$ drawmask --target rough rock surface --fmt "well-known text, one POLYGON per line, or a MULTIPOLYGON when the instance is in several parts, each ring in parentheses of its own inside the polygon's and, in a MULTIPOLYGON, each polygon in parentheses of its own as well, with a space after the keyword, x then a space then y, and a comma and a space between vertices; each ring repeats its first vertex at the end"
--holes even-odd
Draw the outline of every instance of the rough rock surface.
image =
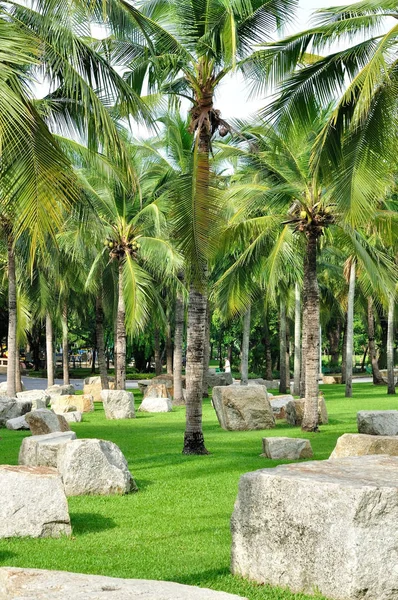
POLYGON ((88 495, 100 495, 123 494, 136 491, 137 487, 128 469, 127 461, 118 446, 112 442, 96 439, 84 439, 71 441, 59 448, 57 468, 62 478, 67 496, 88 495))
POLYGON ((232 519, 232 572, 262 584, 267 583, 289 588, 294 592, 314 593, 315 589, 328 598, 339 600, 392 600, 397 597, 398 571, 394 559, 398 535, 398 457, 366 456, 323 461, 317 461, 285 465, 246 474, 240 480, 238 497, 232 519))
POLYGON ((22 416, 31 411, 32 407, 31 401, 23 400, 17 400, 16 398, 0 397, 0 427, 5 427, 8 420, 16 418, 22 416))
POLYGON ((144 398, 171 398, 169 391, 169 390, 165 384, 159 383, 154 383, 156 384, 152 384, 147 387, 144 394, 144 398))
POLYGON ((265 390, 263 386, 226 386, 224 387, 214 387, 212 396, 213 404, 216 411, 217 417, 222 428, 228 430, 248 430, 269 429, 275 427, 275 421, 270 403, 265 390))
POLYGON ((69 430, 69 427, 66 421, 52 411, 44 408, 45 409, 40 409, 27 413, 25 417, 31 431, 32 435, 46 435, 46 434, 69 430))
POLYGON ((246 600, 235 595, 171 582, 112 578, 103 576, 31 569, 23 569, 12 567, 2 567, 0 571, 0 600, 44 600, 105 600, 246 600))
POLYGON ((101 396, 104 406, 105 415, 107 419, 130 419, 135 417, 134 398, 133 393, 122 390, 102 390, 101 396))
MULTIPOLYGON (((102 388, 101 382, 99 377, 97 378, 86 378, 89 379, 98 380, 98 383, 85 383, 83 390, 84 395, 89 395, 93 397, 94 402, 102 402, 101 396, 102 388)), ((112 382, 109 382, 109 390, 114 390, 116 385, 112 382)))
POLYGON ((63 418, 69 423, 78 422, 82 422, 82 413, 79 411, 72 411, 62 414, 63 418))
POLYGON ((341 384, 342 380, 342 376, 341 375, 339 376, 334 375, 334 376, 327 375, 323 375, 322 380, 323 384, 328 384, 326 385, 335 384, 341 384))
POLYGON ((208 372, 207 379, 208 383, 208 387, 212 388, 217 386, 221 387, 228 386, 233 384, 233 378, 231 373, 220 372, 218 373, 208 372))
POLYGON ((22 442, 19 454, 18 462, 20 465, 33 466, 40 466, 57 467, 57 457, 60 446, 72 440, 76 439, 76 434, 71 431, 67 432, 60 432, 43 435, 33 436, 25 438, 22 442))
MULTIPOLYGON (((7 387, 7 381, 5 381, 0 383, 0 397, 5 396, 7 397, 8 396, 7 387)), ((26 387, 21 383, 21 388, 24 392, 26 389, 26 387)))
MULTIPOLYGON (((62 535, 70 535, 71 529, 67 502, 61 478, 54 469, 45 467, 35 467, 0 465, 0 538, 29 536, 30 537, 58 537, 62 535)), ((0 599, 7 598, 1 590, 0 583, 0 599)))
POLYGON ((262 456, 272 459, 277 460, 285 459, 290 460, 295 460, 314 457, 310 441, 306 439, 299 438, 279 437, 271 437, 269 438, 263 438, 263 452, 262 456))
MULTIPOLYGON (((285 408, 286 418, 287 422, 291 425, 296 426, 300 426, 303 420, 305 403, 305 399, 301 399, 297 400, 294 400, 288 403, 285 408)), ((328 414, 325 401, 323 396, 318 397, 318 414, 319 424, 328 424, 328 414)))
POLYGON ((377 455, 398 456, 398 436, 378 436, 362 434, 343 434, 337 441, 336 445, 329 459, 334 459, 355 456, 377 455))
POLYGON ((62 414, 68 412, 79 411, 83 413, 88 412, 94 412, 94 398, 90 395, 62 395, 52 398, 51 408, 58 414, 62 414))
POLYGON ((22 417, 17 417, 6 421, 6 428, 10 430, 29 430, 30 428, 25 418, 25 416, 20 416, 22 417))
POLYGON ((75 394, 75 387, 73 384, 69 384, 63 385, 56 384, 52 386, 51 386, 45 390, 45 393, 51 398, 64 395, 71 395, 75 394))
POLYGON ((172 403, 171 399, 167 397, 163 398, 157 397, 145 397, 142 402, 138 410, 142 412, 157 413, 163 413, 172 411, 172 403))
POLYGON ((275 418, 278 419, 286 419, 286 408, 288 403, 294 401, 293 395, 284 395, 282 396, 278 396, 270 398, 270 402, 275 418))
POLYGON ((384 436, 393 436, 398 435, 398 410, 382 410, 380 411, 361 411, 357 413, 357 424, 359 433, 384 436))
POLYGON ((51 398, 44 390, 27 390, 29 391, 18 392, 16 395, 19 400, 24 400, 32 402, 32 410, 35 410, 39 408, 44 408, 49 406, 51 398))

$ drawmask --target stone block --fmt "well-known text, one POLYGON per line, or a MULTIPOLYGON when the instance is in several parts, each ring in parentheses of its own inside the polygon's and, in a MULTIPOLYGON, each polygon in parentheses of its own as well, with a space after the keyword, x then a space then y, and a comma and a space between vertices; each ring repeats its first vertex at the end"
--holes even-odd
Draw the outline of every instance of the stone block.
POLYGON ((284 395, 283 396, 279 396, 273 397, 271 395, 270 402, 273 412, 275 419, 286 419, 286 407, 289 402, 294 402, 294 399, 292 395, 284 395))
POLYGON ((79 411, 70 411, 72 412, 65 413, 62 415, 67 422, 69 423, 82 422, 82 413, 79 411))
POLYGON ((172 411, 172 403, 170 398, 166 397, 167 398, 149 397, 145 397, 138 410, 142 412, 157 413, 164 413, 172 411))
POLYGON ((329 385, 334 384, 341 384, 342 378, 342 376, 332 375, 323 375, 322 380, 323 384, 329 385))
POLYGON ((32 410, 35 410, 39 408, 45 408, 49 406, 51 398, 44 390, 27 390, 29 391, 18 392, 16 395, 18 400, 25 400, 32 403, 32 410))
POLYGON ((358 432, 364 434, 386 436, 393 436, 398 435, 398 410, 381 410, 379 411, 361 411, 357 413, 357 420, 358 432))
POLYGON ((6 421, 6 428, 10 430, 29 430, 30 428, 25 418, 25 416, 20 416, 22 417, 17 417, 6 421))
POLYGON ((69 412, 79 411, 83 413, 90 412, 94 412, 94 401, 93 396, 84 394, 82 395, 65 395, 54 397, 51 404, 52 409, 58 414, 63 414, 69 412))
POLYGON ((220 372, 218 373, 213 373, 209 372, 207 376, 208 387, 212 388, 215 387, 225 386, 229 386, 233 384, 233 378, 231 373, 220 372))
MULTIPOLYGON (((85 384, 83 390, 84 395, 90 395, 92 396, 94 401, 97 402, 102 402, 101 395, 102 387, 101 383, 100 378, 91 378, 94 379, 99 379, 98 383, 85 384)), ((109 382, 109 387, 110 391, 115 389, 115 385, 113 382, 109 382)))
POLYGON ((128 392, 124 390, 102 390, 101 395, 104 406, 105 415, 107 419, 128 419, 135 418, 134 396, 132 392, 128 392))
POLYGON ((307 439, 283 437, 272 437, 268 438, 263 438, 263 452, 262 456, 275 460, 295 460, 309 458, 313 458, 313 453, 310 441, 307 439))
POLYGON ((25 400, 19 400, 15 398, 0 397, 0 428, 5 427, 7 421, 22 416, 31 411, 32 407, 32 402, 25 400))
POLYGON ((33 436, 42 435, 69 430, 69 427, 66 421, 56 414, 51 410, 43 408, 27 413, 25 417, 33 436))
POLYGON ((168 389, 166 385, 161 383, 157 383, 147 386, 147 387, 144 394, 144 398, 170 398, 171 400, 171 396, 168 389))
POLYGON ((398 436, 378 436, 362 434, 343 434, 337 441, 336 445, 329 459, 334 459, 355 456, 378 455, 398 456, 398 436))
POLYGON ((215 387, 212 394, 213 405, 216 411, 217 417, 222 428, 228 430, 250 430, 269 429, 275 427, 275 421, 270 403, 267 397, 267 393, 263 386, 233 386, 215 387))
MULTIPOLYGON (((286 418, 287 422, 291 425, 296 426, 300 426, 302 423, 304 415, 305 399, 301 399, 297 400, 294 400, 288 403, 285 408, 286 418)), ((318 424, 328 424, 328 414, 324 397, 320 396, 318 400, 318 424)))
POLYGON ((45 390, 45 393, 52 398, 64 395, 71 395, 75 394, 75 387, 73 384, 69 384, 63 385, 56 384, 52 386, 51 386, 45 390))
POLYGON ((57 457, 60 446, 72 440, 76 439, 76 434, 71 431, 67 432, 60 432, 43 435, 33 436, 25 438, 22 442, 19 454, 18 462, 20 465, 33 466, 40 466, 57 467, 57 457))

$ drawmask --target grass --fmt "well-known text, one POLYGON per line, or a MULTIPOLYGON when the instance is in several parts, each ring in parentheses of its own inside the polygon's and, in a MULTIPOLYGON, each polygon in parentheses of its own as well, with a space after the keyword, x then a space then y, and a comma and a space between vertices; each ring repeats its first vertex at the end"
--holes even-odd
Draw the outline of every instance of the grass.
MULTIPOLYGON (((262 436, 283 436, 302 437, 301 431, 280 421, 272 431, 227 432, 220 429, 209 401, 204 402, 204 429, 206 444, 212 455, 197 457, 186 457, 181 454, 185 414, 180 406, 168 414, 138 414, 136 419, 128 421, 106 421, 101 406, 97 403, 95 412, 84 416, 84 422, 72 425, 79 438, 96 437, 114 441, 124 453, 140 490, 137 494, 121 497, 78 497, 68 499, 73 529, 73 537, 60 539, 18 539, 0 540, 0 565, 64 570, 128 578, 163 579, 235 593, 251 600, 306 600, 311 597, 265 586, 259 586, 232 576, 229 572, 231 542, 229 524, 240 475, 263 467, 273 467, 279 463, 260 457, 262 436)), ((397 398, 386 395, 386 388, 374 387, 370 384, 353 384, 354 399, 344 399, 344 386, 323 386, 331 423, 321 427, 321 434, 309 434, 316 459, 328 459, 338 437, 345 432, 356 432, 356 412, 361 409, 391 409, 397 407, 397 398)), ((16 464, 21 440, 27 433, 1 430, 0 463, 16 464)), ((137 406, 142 398, 136 391, 137 406)))

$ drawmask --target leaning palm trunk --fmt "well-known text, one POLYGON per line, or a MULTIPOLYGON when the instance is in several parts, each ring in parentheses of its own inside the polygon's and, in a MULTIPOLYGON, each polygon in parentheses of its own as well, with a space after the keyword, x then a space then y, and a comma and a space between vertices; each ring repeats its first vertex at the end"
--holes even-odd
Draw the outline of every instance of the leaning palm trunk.
POLYGON ((300 392, 300 380, 301 358, 301 301, 300 290, 297 282, 295 285, 295 316, 294 339, 294 394, 298 395, 300 392))
POLYGON ((248 376, 249 354, 250 333, 251 315, 251 309, 250 304, 247 310, 244 315, 243 322, 242 350, 241 369, 241 385, 248 385, 248 376))
POLYGON ((373 299, 369 295, 368 300, 368 342, 369 354, 371 362, 373 379, 373 384, 377 385, 384 384, 385 382, 380 372, 377 357, 375 342, 375 326, 373 304, 373 299))
POLYGON ((7 241, 8 259, 8 310, 9 314, 8 319, 8 336, 7 347, 8 351, 7 374, 7 393, 8 397, 15 397, 16 393, 16 366, 17 344, 17 303, 16 280, 15 257, 12 238, 9 236, 7 241))
POLYGON ((46 353, 47 373, 48 387, 54 386, 54 365, 53 342, 53 326, 51 317, 49 313, 46 313, 46 353))
POLYGON ((394 359, 394 316, 395 300, 392 294, 389 299, 388 314, 388 324, 387 347, 387 362, 388 384, 388 394, 395 394, 395 387, 394 366, 395 368, 394 359))
POLYGON ((62 322, 62 349, 63 371, 63 381, 64 385, 69 385, 70 381, 69 374, 69 357, 68 334, 68 306, 66 300, 64 301, 61 318, 62 322))
POLYGON ((347 321, 346 357, 346 376, 345 383, 346 381, 345 396, 348 397, 352 397, 352 385, 353 363, 354 339, 354 309, 355 291, 356 269, 355 261, 353 259, 350 266, 350 274, 348 298, 347 321))
POLYGON ((286 351, 286 306, 285 301, 281 299, 280 302, 280 326, 279 330, 280 348, 280 376, 279 393, 286 393, 287 389, 286 382, 287 378, 286 351))
POLYGON ((125 390, 126 364, 126 337, 125 314, 125 309, 123 277, 123 263, 120 259, 118 267, 119 274, 118 279, 118 302, 117 311, 116 334, 115 352, 116 356, 115 384, 115 388, 119 390, 125 390))
POLYGON ((210 337, 211 317, 210 306, 207 300, 206 309, 205 334, 204 352, 203 369, 203 390, 202 392, 203 398, 208 398, 209 394, 208 377, 209 368, 210 360, 210 337))
POLYGON ((303 357, 305 376, 305 402, 302 429, 306 431, 318 431, 318 398, 319 386, 318 382, 319 374, 319 335, 320 319, 319 290, 317 276, 317 234, 310 228, 307 234, 307 243, 306 254, 304 264, 304 274, 303 291, 304 317, 303 322, 305 329, 305 333, 303 333, 303 357))
POLYGON ((184 319, 184 306, 181 292, 177 292, 175 310, 174 348, 173 363, 173 382, 174 394, 173 403, 176 405, 184 404, 182 380, 182 349, 183 341, 184 319))
POLYGON ((101 385, 102 389, 109 389, 109 384, 107 372, 107 365, 105 353, 104 332, 104 315, 102 299, 102 291, 103 293, 102 286, 101 287, 96 298, 96 334, 98 353, 98 363, 101 381, 101 385))

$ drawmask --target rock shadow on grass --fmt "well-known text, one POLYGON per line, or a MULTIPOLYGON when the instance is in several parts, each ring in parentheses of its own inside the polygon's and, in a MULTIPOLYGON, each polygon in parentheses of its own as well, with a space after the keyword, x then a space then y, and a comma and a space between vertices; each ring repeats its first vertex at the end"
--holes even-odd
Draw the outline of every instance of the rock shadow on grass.
POLYGON ((98 513, 80 512, 75 513, 71 512, 70 515, 72 527, 73 535, 82 535, 91 533, 95 533, 116 528, 117 524, 112 518, 106 517, 98 513))

